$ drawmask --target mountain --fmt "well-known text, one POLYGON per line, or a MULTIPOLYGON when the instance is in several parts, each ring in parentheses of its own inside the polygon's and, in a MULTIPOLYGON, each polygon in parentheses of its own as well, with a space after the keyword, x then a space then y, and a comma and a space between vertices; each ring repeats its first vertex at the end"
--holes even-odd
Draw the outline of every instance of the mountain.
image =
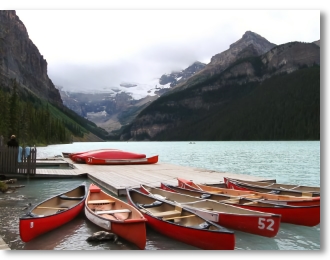
POLYGON ((163 85, 170 84, 170 87, 174 87, 182 82, 183 82, 192 76, 196 73, 203 69, 206 65, 206 64, 196 61, 186 69, 168 74, 164 74, 160 77, 159 82, 160 85, 163 85))
POLYGON ((40 53, 38 49, 29 38, 27 31, 24 25, 20 20, 15 11, 2 11, 0 13, 0 72, 0 81, 3 87, 9 88, 11 79, 15 79, 19 84, 20 89, 25 92, 31 92, 38 96, 57 104, 62 104, 62 102, 60 94, 48 76, 47 71, 47 62, 40 53))
POLYGON ((268 140, 319 139, 319 134, 320 48, 316 43, 310 43, 292 42, 276 46, 258 35, 247 31, 240 40, 231 45, 229 49, 214 56, 209 64, 205 68, 172 89, 145 108, 130 125, 125 128, 121 136, 121 140, 268 140), (253 127, 246 121, 248 117, 250 122, 256 122, 253 127), (300 119, 299 123, 292 119, 296 117, 300 119), (288 129, 284 130, 287 123, 288 129))
POLYGON ((78 114, 86 118, 111 133, 115 133, 123 127, 128 124, 151 102, 155 100, 160 96, 167 92, 181 82, 187 79, 205 67, 203 63, 196 61, 185 69, 177 72, 173 72, 169 74, 163 74, 160 78, 156 78, 151 81, 144 84, 124 82, 115 88, 107 91, 99 92, 77 92, 65 90, 63 86, 56 86, 59 90, 64 105, 78 114))
POLYGON ((158 95, 151 96, 147 95, 146 97, 137 100, 132 98, 132 94, 125 92, 114 93, 108 92, 85 93, 65 91, 60 87, 58 87, 65 106, 74 111, 83 117, 93 122, 98 126, 104 129, 109 133, 118 131, 123 126, 131 122, 140 111, 150 102, 158 98, 158 95))
POLYGON ((64 106, 59 91, 54 85, 48 76, 47 71, 47 62, 40 53, 38 49, 30 39, 25 26, 20 20, 15 11, 7 10, 0 10, 0 116, 1 120, 0 125, 0 135, 10 136, 11 134, 15 133, 22 143, 29 141, 30 145, 37 144, 64 143, 70 142, 76 138, 80 140, 104 140, 107 136, 107 132, 92 122, 78 115, 71 110, 64 106))
POLYGON ((255 33, 250 31, 244 33, 241 39, 230 45, 229 49, 217 54, 212 57, 210 63, 205 66, 206 67, 191 77, 187 80, 177 85, 177 89, 188 87, 190 82, 194 82, 196 78, 209 77, 215 74, 218 74, 225 70, 228 66, 232 64, 237 60, 239 60, 248 57, 258 56, 267 52, 271 49, 277 45, 271 43, 266 39, 255 33))

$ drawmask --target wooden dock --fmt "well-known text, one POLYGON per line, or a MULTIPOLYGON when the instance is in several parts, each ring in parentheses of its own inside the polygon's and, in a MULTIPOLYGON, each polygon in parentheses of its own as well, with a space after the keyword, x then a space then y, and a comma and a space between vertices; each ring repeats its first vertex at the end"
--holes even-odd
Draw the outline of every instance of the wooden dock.
POLYGON ((139 188, 141 183, 152 186, 159 187, 161 182, 167 183, 173 185, 177 185, 177 177, 186 178, 184 179, 192 180, 197 183, 210 184, 214 184, 223 182, 223 177, 227 176, 228 177, 245 179, 250 180, 261 180, 261 178, 252 176, 232 173, 227 173, 195 168, 169 164, 165 163, 148 164, 144 165, 98 165, 78 164, 67 158, 55 158, 48 161, 53 163, 57 160, 60 165, 65 163, 71 166, 66 169, 62 168, 54 169, 44 169, 36 168, 36 175, 30 175, 30 178, 49 177, 51 178, 80 177, 86 176, 96 183, 103 186, 118 196, 126 195, 126 188, 139 188))
MULTIPOLYGON (((80 164, 74 163, 70 158, 50 158, 50 159, 39 161, 37 159, 37 166, 57 166, 57 169, 41 168, 36 168, 36 174, 27 176, 31 179, 36 178, 64 178, 87 177, 97 184, 101 185, 109 190, 118 196, 126 196, 126 188, 139 188, 142 183, 150 186, 159 187, 161 182, 173 185, 177 185, 177 176, 185 179, 192 180, 197 183, 212 184, 223 183, 223 177, 228 177, 245 179, 250 180, 265 180, 263 178, 240 174, 219 172, 210 170, 182 166, 163 163, 140 165, 96 165, 80 164)), ((0 236, 0 250, 11 250, 9 247, 0 236)), ((11 174, 6 177, 22 177, 25 175, 15 175, 11 174)))

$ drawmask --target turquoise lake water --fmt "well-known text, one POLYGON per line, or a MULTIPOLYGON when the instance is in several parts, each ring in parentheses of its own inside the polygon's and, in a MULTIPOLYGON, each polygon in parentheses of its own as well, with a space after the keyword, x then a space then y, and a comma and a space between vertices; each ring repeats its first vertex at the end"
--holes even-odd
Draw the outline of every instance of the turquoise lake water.
MULTIPOLYGON (((158 154, 161 162, 225 172, 237 173, 276 179, 278 183, 290 183, 313 186, 320 186, 321 181, 320 162, 320 141, 303 142, 295 141, 286 142, 278 141, 276 142, 196 142, 192 145, 188 142, 113 142, 91 143, 77 143, 44 147, 38 147, 37 158, 45 158, 60 155, 64 152, 76 152, 106 148, 111 148, 147 154, 147 157, 158 154)), ((19 179, 17 185, 26 185, 12 194, 0 194, 0 234, 12 250, 32 249, 41 250, 136 250, 135 246, 119 239, 118 244, 111 241, 93 243, 85 241, 89 236, 100 229, 82 215, 63 226, 39 237, 28 243, 20 241, 18 226, 18 218, 24 214, 26 205, 30 203, 35 204, 48 198, 78 185, 83 181, 90 183, 89 179, 41 179, 35 180, 19 179)), ((314 227, 306 227, 282 223, 279 232, 275 238, 267 238, 236 231, 236 250, 321 250, 321 239, 320 224, 314 227)), ((146 250, 197 250, 199 249, 168 238, 148 228, 147 233, 147 243, 146 250)))

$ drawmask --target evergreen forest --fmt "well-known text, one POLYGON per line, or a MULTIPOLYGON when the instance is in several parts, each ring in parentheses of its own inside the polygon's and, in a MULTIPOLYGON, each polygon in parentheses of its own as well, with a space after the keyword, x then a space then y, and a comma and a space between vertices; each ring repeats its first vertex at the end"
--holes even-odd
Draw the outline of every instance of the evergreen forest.
POLYGON ((103 129, 96 126, 93 122, 81 117, 71 110, 63 106, 58 105, 39 98, 32 93, 22 91, 19 85, 15 80, 11 80, 11 87, 0 85, 0 133, 4 138, 5 142, 12 134, 16 135, 20 145, 26 145, 30 146, 37 145, 44 145, 66 143, 72 142, 73 136, 79 137, 83 137, 85 133, 91 132, 103 139, 107 137, 107 132, 103 129))
MULTIPOLYGON (((289 74, 285 73, 274 76, 261 82, 252 82, 244 84, 236 84, 226 85, 214 90, 199 93, 205 104, 210 104, 209 109, 190 109, 182 105, 180 101, 198 92, 198 86, 165 96, 161 97, 144 110, 139 116, 148 113, 156 113, 164 115, 157 123, 166 123, 166 120, 174 126, 151 138, 146 133, 136 137, 140 140, 148 138, 159 141, 187 141, 191 140, 202 141, 213 141, 290 140, 320 140, 320 67, 316 65, 309 68, 302 68, 289 74), (172 102, 173 106, 167 106, 168 102, 172 102)), ((129 133, 130 126, 124 132, 129 133)))

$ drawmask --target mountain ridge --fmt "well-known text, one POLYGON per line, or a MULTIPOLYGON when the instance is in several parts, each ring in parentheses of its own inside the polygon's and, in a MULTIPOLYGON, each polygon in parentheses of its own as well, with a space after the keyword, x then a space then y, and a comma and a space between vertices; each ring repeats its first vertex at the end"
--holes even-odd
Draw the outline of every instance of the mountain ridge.
MULTIPOLYGON (((210 99, 214 102, 205 102, 205 95, 213 95, 207 93, 216 93, 225 88, 230 91, 230 86, 240 86, 249 84, 254 82, 258 84, 277 75, 288 74, 306 67, 320 66, 320 49, 318 45, 313 43, 309 43, 291 42, 274 47, 267 52, 259 56, 252 55, 236 60, 225 68, 221 68, 219 73, 214 70, 205 74, 206 68, 186 81, 186 85, 182 84, 162 96, 145 109, 139 115, 126 130, 121 137, 122 140, 129 139, 135 140, 143 138, 154 140, 161 132, 178 127, 185 119, 179 111, 191 111, 186 116, 204 111, 206 117, 207 111, 217 106, 231 102, 230 96, 223 100, 220 95, 218 100, 210 99)), ((232 96, 238 94, 233 92, 232 96)), ((252 51, 251 46, 248 46, 252 51)))

